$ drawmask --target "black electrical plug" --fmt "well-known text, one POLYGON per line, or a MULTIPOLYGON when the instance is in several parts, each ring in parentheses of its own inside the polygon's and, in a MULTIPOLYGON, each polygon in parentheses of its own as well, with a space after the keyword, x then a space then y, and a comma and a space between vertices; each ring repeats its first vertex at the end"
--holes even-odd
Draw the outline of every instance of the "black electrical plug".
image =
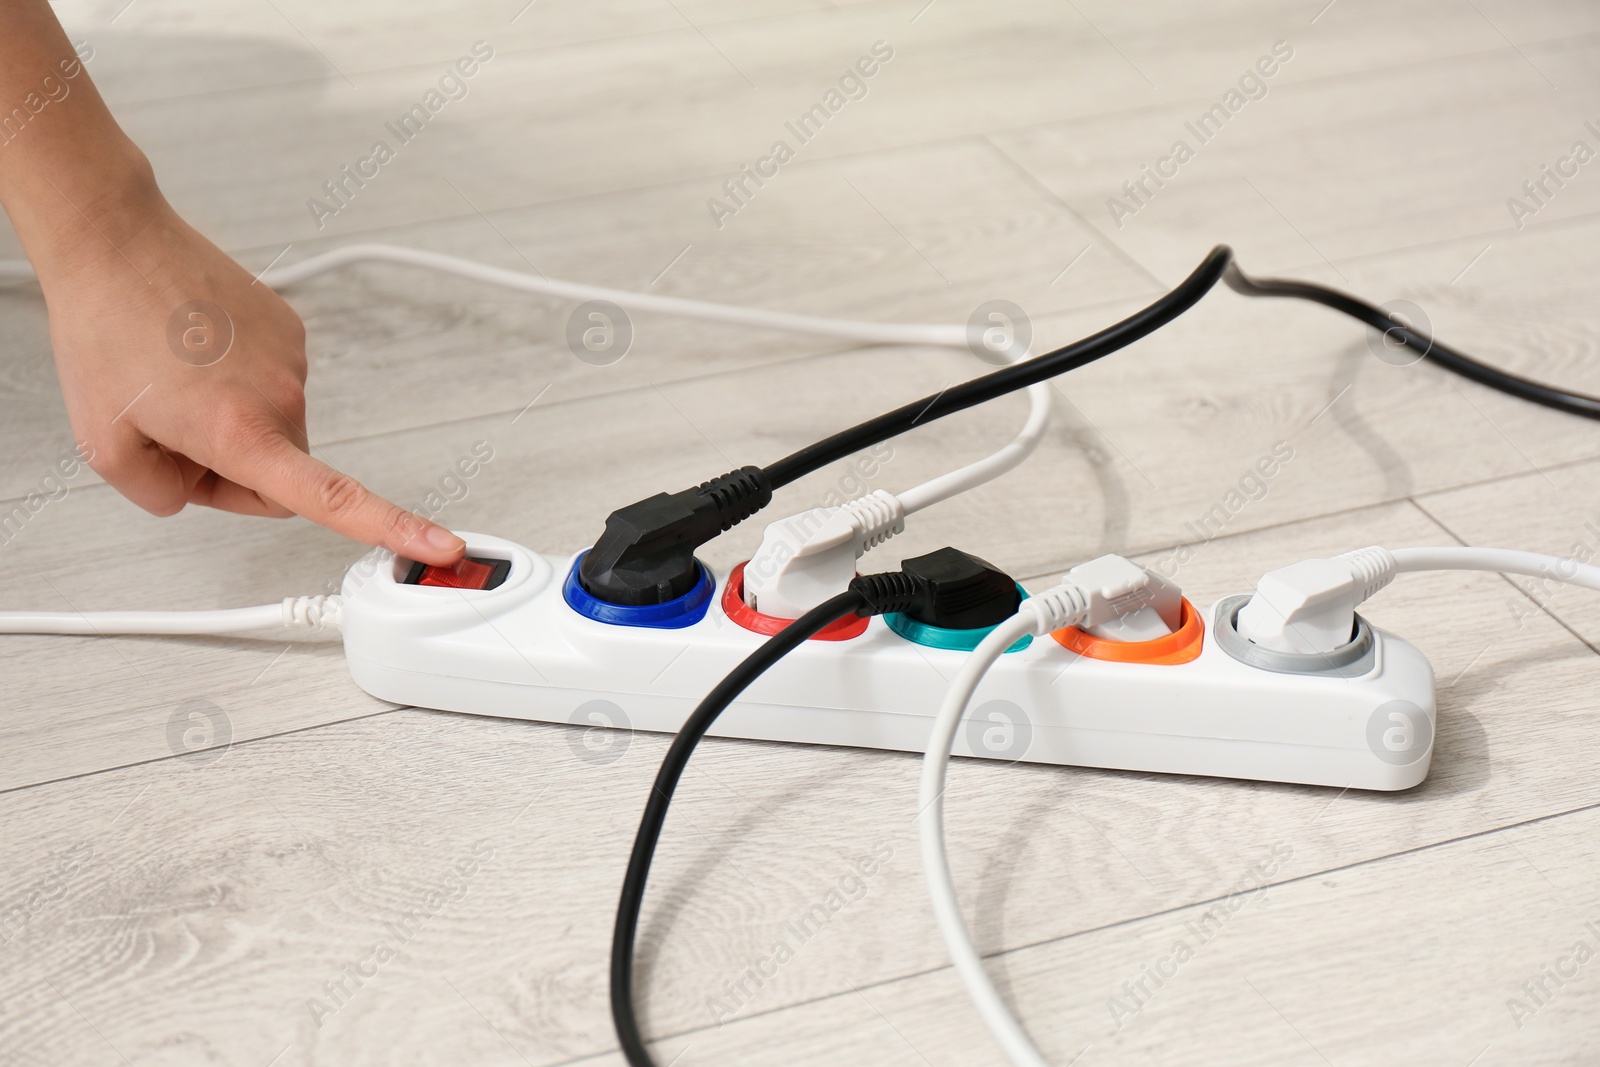
POLYGON ((902 613, 922 623, 947 629, 974 629, 993 626, 1015 614, 1021 604, 1021 594, 1014 579, 982 559, 952 547, 947 547, 904 561, 901 570, 858 577, 850 587, 863 595, 871 614, 902 613))
POLYGON ((690 592, 698 578, 697 548, 767 505, 773 493, 762 468, 747 466, 671 495, 663 492, 612 512, 601 537, 584 557, 578 574, 582 585, 592 596, 610 603, 631 606, 659 605, 690 592))

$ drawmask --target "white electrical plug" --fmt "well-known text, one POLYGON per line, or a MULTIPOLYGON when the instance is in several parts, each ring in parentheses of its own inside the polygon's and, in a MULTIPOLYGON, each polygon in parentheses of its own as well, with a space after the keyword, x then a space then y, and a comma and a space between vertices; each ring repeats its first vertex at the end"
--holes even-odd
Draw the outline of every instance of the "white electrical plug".
POLYGON ((1127 642, 1149 641, 1169 635, 1181 627, 1183 597, 1178 587, 1166 578, 1121 556, 1106 555, 1071 568, 1064 580, 1074 583, 1090 595, 1087 613, 1078 626, 1090 635, 1104 639, 1127 642))
POLYGON ((904 530, 905 510, 898 496, 881 489, 840 506, 818 507, 768 524, 759 549, 744 568, 744 597, 747 605, 762 614, 782 618, 797 618, 844 590, 856 574, 856 562, 865 552, 904 530))
POLYGON ((1237 612, 1236 627, 1240 635, 1256 645, 1277 651, 1314 654, 1331 652, 1351 642, 1354 630, 1356 607, 1391 582, 1397 567, 1394 555, 1384 548, 1372 547, 1330 558, 1305 560, 1268 573, 1259 580, 1254 596, 1237 612))
POLYGON ((1034 634, 1047 633, 1070 626, 1105 640, 1132 642, 1159 639, 1178 630, 1182 622, 1183 598, 1180 589, 1167 579, 1123 557, 1109 554, 1071 568, 1059 584, 1022 602, 1019 613, 1031 616, 1034 634))

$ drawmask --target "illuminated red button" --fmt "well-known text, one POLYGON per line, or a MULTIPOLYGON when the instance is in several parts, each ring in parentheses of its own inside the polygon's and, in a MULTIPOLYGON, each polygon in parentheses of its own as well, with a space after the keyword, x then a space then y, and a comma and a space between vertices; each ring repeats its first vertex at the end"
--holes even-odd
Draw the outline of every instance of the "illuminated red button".
POLYGON ((451 568, 415 563, 406 578, 406 584, 444 588, 485 590, 497 588, 504 580, 510 568, 508 561, 465 557, 451 568))

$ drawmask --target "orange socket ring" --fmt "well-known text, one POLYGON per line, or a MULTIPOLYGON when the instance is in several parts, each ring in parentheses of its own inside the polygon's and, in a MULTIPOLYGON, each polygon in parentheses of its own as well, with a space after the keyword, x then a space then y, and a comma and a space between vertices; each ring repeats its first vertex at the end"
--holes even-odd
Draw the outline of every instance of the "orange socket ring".
POLYGON ((1200 655, 1205 631, 1201 615, 1185 597, 1182 601, 1181 621, 1177 630, 1163 637, 1141 642, 1123 642, 1095 637, 1075 627, 1067 627, 1052 633, 1055 640, 1070 651, 1086 657, 1116 662, 1173 665, 1190 662, 1200 655))
MULTIPOLYGON (((734 622, 744 628, 768 636, 778 633, 795 620, 763 614, 750 607, 743 599, 745 563, 740 563, 732 570, 725 584, 721 605, 726 615, 734 622)), ((851 613, 826 627, 813 636, 812 640, 848 640, 866 632, 870 619, 851 613)))

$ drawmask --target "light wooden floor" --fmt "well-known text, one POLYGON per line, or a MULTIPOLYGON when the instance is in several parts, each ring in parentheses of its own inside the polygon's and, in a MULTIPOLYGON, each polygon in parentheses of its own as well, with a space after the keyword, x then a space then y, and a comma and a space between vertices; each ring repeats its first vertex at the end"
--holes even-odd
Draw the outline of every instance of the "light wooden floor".
MULTIPOLYGON (((352 240, 396 241, 601 284, 841 316, 960 322, 985 299, 1018 302, 1046 344, 1081 336, 1148 301, 1224 240, 1253 272, 1293 274, 1420 307, 1439 335, 1507 367, 1599 392, 1600 162, 1588 164, 1518 230, 1506 201, 1600 126, 1600 9, 1585 0, 1233 0, 1213 4, 942 0, 623 0, 393 4, 367 0, 91 0, 58 4, 102 85, 183 212, 255 270, 352 240), (319 232, 305 204, 480 39, 496 54, 434 121, 319 232), (881 39, 895 54, 856 99, 720 230, 704 204, 881 39), (1115 223, 1106 205, 1281 40, 1293 57, 1136 215, 1115 223)), ((0 769, 0 1064, 170 1065, 618 1064, 606 1006, 606 954, 619 875, 663 737, 622 735, 595 752, 575 729, 393 708, 366 697, 346 677, 337 641, 4 638, 0 769), (313 1006, 381 941, 400 950, 330 1015, 313 1006), (390 925, 420 906, 431 914, 403 940, 390 925)), ((1478 575, 1406 578, 1368 612, 1427 652, 1441 683, 1439 744, 1430 781, 1405 796, 963 762, 954 770, 948 814, 957 880, 996 979, 1044 1050, 1059 1065, 1508 1065, 1600 1063, 1600 958, 1571 969, 1574 947, 1600 948, 1600 599, 1478 575), (1117 997, 1277 855, 1276 869, 1136 1012, 1112 1012, 1117 997)), ((955 542, 1037 582, 1101 550, 1160 560, 1275 442, 1294 458, 1177 576, 1197 601, 1244 588, 1268 566, 1369 544, 1494 544, 1567 553, 1600 549, 1600 427, 1513 401, 1432 369, 1381 361, 1359 328, 1323 310, 1215 294, 1159 336, 1059 382, 1062 416, 1030 465, 921 518, 880 563, 955 542)), ((562 340, 569 307, 397 268, 364 267, 305 283, 290 295, 310 325, 312 432, 320 451, 394 499, 417 504, 477 441, 495 456, 441 519, 558 552, 586 545, 613 506, 793 449, 823 432, 976 372, 972 360, 640 317, 634 351, 611 368, 576 361, 562 340)), ((642 940, 647 1024, 663 1064, 974 1064, 998 1060, 950 970, 925 904, 913 828, 915 757, 711 740, 694 759, 655 870, 642 940), (741 1005, 727 989, 872 849, 890 856, 847 908, 741 1005)), ((325 530, 196 512, 149 518, 87 475, 0 548, 7 608, 215 607, 325 590, 358 551, 325 530)), ((0 494, 8 511, 70 445, 36 289, 0 290, 0 494)), ((1024 412, 1016 398, 903 439, 866 484, 902 488, 1003 442, 1024 412)), ((796 509, 856 476, 844 463, 781 494, 796 509)), ((758 522, 709 547, 719 565, 749 554, 758 522)))

